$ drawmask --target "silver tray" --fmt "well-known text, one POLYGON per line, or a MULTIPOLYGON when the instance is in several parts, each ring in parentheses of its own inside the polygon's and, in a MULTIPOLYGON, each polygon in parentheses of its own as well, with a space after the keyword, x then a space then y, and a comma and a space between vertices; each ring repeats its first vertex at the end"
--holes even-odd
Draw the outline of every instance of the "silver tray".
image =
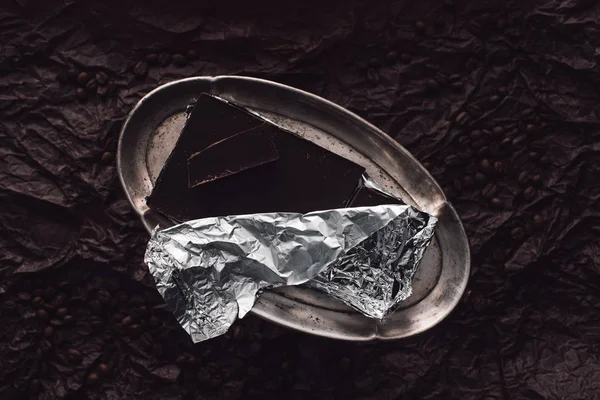
POLYGON ((425 254, 413 281, 413 293, 396 312, 382 321, 367 318, 335 299, 304 287, 288 287, 263 293, 253 308, 254 313, 270 321, 308 333, 339 339, 362 341, 377 339, 396 339, 416 334, 434 326, 449 314, 457 304, 466 287, 470 268, 470 251, 463 227, 454 209, 447 201, 440 187, 422 165, 406 150, 374 126, 348 111, 322 98, 291 87, 260 79, 232 76, 194 77, 165 84, 149 93, 134 107, 121 131, 117 157, 118 172, 127 197, 149 232, 158 225, 164 228, 173 224, 146 206, 145 197, 150 194, 159 172, 175 144, 184 122, 184 110, 200 92, 214 94, 258 112, 299 135, 364 166, 371 177, 387 190, 406 202, 439 218, 434 239, 425 254))

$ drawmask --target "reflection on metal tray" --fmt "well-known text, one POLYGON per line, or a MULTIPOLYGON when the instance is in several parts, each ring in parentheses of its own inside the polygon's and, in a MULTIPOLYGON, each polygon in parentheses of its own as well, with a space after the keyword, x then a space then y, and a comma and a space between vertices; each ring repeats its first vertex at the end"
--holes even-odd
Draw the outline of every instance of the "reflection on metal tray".
POLYGON ((163 165, 174 146, 185 120, 183 112, 199 93, 204 92, 219 96, 260 113, 287 129, 365 167, 370 176, 385 189, 410 204, 438 217, 435 237, 425 254, 413 282, 413 293, 397 311, 383 321, 369 319, 335 299, 310 289, 299 287, 289 287, 262 293, 252 312, 266 319, 297 330, 328 337, 349 340, 396 339, 416 334, 434 326, 450 313, 458 302, 466 287, 470 266, 470 256, 467 238, 458 216, 431 175, 405 149, 372 125, 341 107, 312 94, 273 82, 252 78, 228 76, 213 77, 197 77, 180 80, 161 86, 144 97, 131 112, 121 132, 117 160, 120 179, 130 202, 149 232, 159 223, 162 228, 173 224, 146 206, 145 197, 150 194, 154 183, 163 165))

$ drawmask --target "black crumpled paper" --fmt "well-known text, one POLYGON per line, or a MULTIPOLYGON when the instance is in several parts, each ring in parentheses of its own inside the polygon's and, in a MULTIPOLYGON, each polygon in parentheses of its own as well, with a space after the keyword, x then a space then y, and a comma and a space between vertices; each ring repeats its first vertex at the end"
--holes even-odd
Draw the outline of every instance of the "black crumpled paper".
POLYGON ((105 2, 8 0, 0 6, 0 306, 0 398, 267 398, 271 396, 378 399, 487 398, 594 398, 600 391, 599 183, 600 117, 599 22, 596 4, 585 1, 511 2, 499 1, 349 2, 194 2, 189 6, 173 2, 105 2), (189 75, 243 74, 270 79, 308 90, 350 109, 390 134, 422 161, 442 185, 463 220, 473 249, 473 271, 466 296, 455 312, 439 326, 416 337, 392 343, 357 344, 332 341, 286 330, 255 318, 245 319, 226 336, 194 347, 181 333, 153 290, 141 257, 148 237, 126 201, 117 180, 113 154, 121 124, 132 106, 148 91, 162 83, 189 75), (76 82, 59 83, 69 69, 94 75, 104 71, 112 85, 110 95, 79 101, 76 82), (183 54, 190 59, 166 66, 150 65, 146 77, 140 61, 150 54, 183 54), (83 354, 79 363, 64 358, 73 348, 83 354), (66 312, 76 320, 65 324, 58 316, 66 312))

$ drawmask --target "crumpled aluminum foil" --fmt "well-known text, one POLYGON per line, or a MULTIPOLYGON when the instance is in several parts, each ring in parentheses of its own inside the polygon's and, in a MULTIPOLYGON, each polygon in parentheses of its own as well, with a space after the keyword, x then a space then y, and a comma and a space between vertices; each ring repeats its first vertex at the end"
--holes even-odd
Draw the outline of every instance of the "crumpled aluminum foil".
POLYGON ((436 218, 406 205, 384 205, 373 207, 348 208, 313 212, 307 214, 289 213, 271 213, 209 218, 191 221, 162 230, 155 230, 148 244, 145 260, 156 282, 158 290, 181 325, 190 335, 195 343, 226 333, 237 317, 241 318, 250 311, 259 293, 266 288, 303 284, 317 277, 310 285, 337 297, 369 316, 381 318, 410 293, 410 281, 425 248, 432 236, 436 218))

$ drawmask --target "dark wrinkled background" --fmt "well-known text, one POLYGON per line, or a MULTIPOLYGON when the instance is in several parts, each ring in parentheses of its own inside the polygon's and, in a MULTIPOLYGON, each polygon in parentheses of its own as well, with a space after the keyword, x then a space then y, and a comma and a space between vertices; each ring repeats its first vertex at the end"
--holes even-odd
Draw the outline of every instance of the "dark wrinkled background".
POLYGON ((585 399, 600 398, 600 212, 599 208, 600 94, 600 7, 591 1, 468 2, 414 1, 396 2, 358 1, 234 2, 195 3, 186 7, 177 2, 5 0, 0 7, 0 348, 0 398, 145 399, 239 398, 476 399, 585 399), (454 313, 437 327, 415 337, 390 343, 354 344, 313 337, 281 328, 251 316, 241 321, 225 336, 194 346, 163 307, 141 258, 148 237, 123 195, 112 159, 122 121, 141 96, 162 83, 190 75, 240 74, 268 78, 304 89, 347 107, 390 134, 423 161, 445 189, 465 224, 473 249, 472 275, 466 295, 454 313), (106 73, 117 90, 115 95, 78 101, 75 83, 59 83, 58 76, 68 70, 106 73), (193 50, 199 57, 183 66, 151 66, 146 78, 135 78, 134 66, 150 53, 184 53, 193 50), (482 142, 472 131, 478 129, 490 137, 482 142), (535 178, 517 180, 523 170, 535 178))

